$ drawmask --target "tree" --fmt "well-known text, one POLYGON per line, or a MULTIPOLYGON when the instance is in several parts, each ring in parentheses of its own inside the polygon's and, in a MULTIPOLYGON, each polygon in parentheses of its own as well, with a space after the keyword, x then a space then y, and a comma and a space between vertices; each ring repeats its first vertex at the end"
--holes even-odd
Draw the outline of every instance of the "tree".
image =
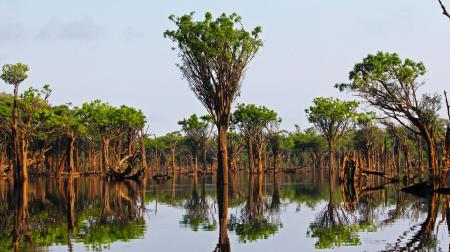
POLYGON ((192 114, 189 118, 179 121, 178 124, 182 126, 182 130, 185 134, 185 142, 187 146, 192 157, 193 165, 194 168, 192 172, 196 175, 198 170, 198 155, 204 151, 206 143, 208 139, 209 131, 209 127, 207 117, 201 117, 200 121, 196 114, 192 114))
POLYGON ((168 17, 176 26, 177 30, 167 30, 163 35, 172 40, 176 45, 181 62, 178 66, 183 76, 188 82, 192 90, 211 115, 218 131, 218 164, 217 187, 219 202, 219 212, 220 226, 224 227, 219 238, 219 246, 229 246, 228 238, 226 234, 227 212, 228 201, 227 197, 228 191, 228 171, 227 132, 230 124, 231 106, 239 94, 241 84, 246 68, 264 42, 259 37, 262 28, 257 27, 249 33, 241 24, 241 17, 234 13, 230 15, 223 14, 213 21, 212 14, 207 12, 203 21, 193 21, 193 13, 179 17, 172 16, 168 17))
POLYGON ((276 112, 264 106, 257 106, 253 104, 239 104, 233 114, 233 123, 241 132, 246 139, 248 152, 249 166, 249 171, 253 172, 255 167, 254 160, 258 159, 258 172, 262 174, 262 159, 265 139, 264 130, 272 123, 282 121, 278 117, 276 112), (254 153, 253 148, 256 148, 256 154, 254 153))
POLYGON ((435 128, 439 110, 441 105, 441 97, 437 94, 423 94, 420 99, 418 95, 418 89, 425 83, 418 78, 425 75, 426 69, 422 62, 416 62, 410 59, 402 60, 396 53, 379 52, 375 55, 370 54, 359 63, 355 65, 349 76, 351 83, 345 83, 335 85, 341 90, 348 90, 368 103, 380 110, 389 117, 392 118, 411 131, 422 136, 427 144, 427 150, 430 169, 433 171, 435 181, 438 177, 439 155, 435 138, 435 128), (411 123, 415 128, 409 126, 411 123))
POLYGON ((320 135, 318 133, 314 127, 308 128, 303 131, 300 130, 296 124, 297 128, 295 133, 290 134, 294 139, 294 145, 296 149, 300 149, 301 151, 305 151, 309 152, 312 158, 313 167, 317 169, 321 166, 321 160, 323 156, 325 150, 327 146, 325 139, 320 135))
POLYGON ((328 142, 329 150, 329 162, 330 174, 334 175, 334 145, 337 140, 353 129, 355 120, 358 114, 356 110, 359 104, 355 101, 343 101, 333 98, 320 97, 313 100, 314 105, 304 111, 307 113, 309 122, 313 123, 317 129, 328 142))
MULTIPOLYGON (((118 139, 115 144, 116 147, 113 153, 118 160, 122 160, 122 142, 127 142, 127 151, 124 158, 135 156, 136 142, 138 133, 145 125, 146 119, 142 111, 134 108, 123 105, 118 108, 112 106, 99 100, 95 100, 92 102, 83 104, 82 107, 77 110, 77 114, 81 119, 85 127, 87 127, 91 132, 93 136, 96 136, 101 139, 103 159, 103 171, 109 171, 116 170, 111 166, 110 157, 110 142, 118 139)), ((145 158, 145 154, 143 153, 142 157, 145 158)), ((142 171, 146 167, 141 167, 142 171)))
POLYGON ((171 132, 167 134, 163 137, 163 141, 166 142, 169 149, 170 150, 171 158, 172 176, 176 175, 175 174, 176 167, 175 162, 176 149, 180 144, 182 142, 183 138, 179 132, 177 131, 173 132, 171 132))
POLYGON ((12 117, 12 131, 14 163, 14 178, 16 182, 23 180, 27 180, 28 178, 26 160, 27 157, 23 157, 21 150, 26 146, 22 146, 19 140, 20 136, 18 126, 18 94, 19 86, 24 80, 28 78, 27 73, 29 69, 28 66, 20 63, 14 64, 8 64, 4 65, 2 69, 2 73, 0 77, 6 83, 14 86, 14 95, 12 117))
MULTIPOLYGON (((67 105, 60 105, 52 108, 53 115, 51 122, 51 128, 58 130, 61 135, 65 138, 66 146, 65 158, 68 169, 69 174, 72 175, 75 171, 74 154, 75 142, 78 136, 86 132, 86 128, 82 121, 80 109, 76 107, 72 109, 67 105)), ((58 178, 61 174, 62 170, 58 170, 57 174, 58 178)))

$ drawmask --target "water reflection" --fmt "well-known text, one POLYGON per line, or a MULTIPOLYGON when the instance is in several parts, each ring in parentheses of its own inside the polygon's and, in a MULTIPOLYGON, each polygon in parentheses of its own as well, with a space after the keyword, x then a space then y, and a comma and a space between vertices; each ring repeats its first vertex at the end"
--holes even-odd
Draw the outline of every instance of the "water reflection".
MULTIPOLYGON (((231 214, 229 227, 231 231, 234 231, 239 238, 239 242, 250 242, 262 239, 266 239, 277 232, 282 225, 280 219, 276 217, 279 210, 279 191, 274 190, 275 198, 272 198, 270 203, 265 193, 262 174, 250 174, 248 180, 248 185, 247 198, 244 206, 240 208, 240 215, 231 214)), ((274 183, 275 186, 278 183, 274 183)))
POLYGON ((27 182, 16 184, 8 180, 0 180, 0 251, 32 251, 63 246, 69 251, 87 250, 92 251, 119 251, 127 247, 141 248, 142 244, 147 244, 150 248, 163 249, 174 237, 164 234, 165 228, 177 235, 178 249, 190 248, 197 251, 224 251, 239 250, 270 251, 276 247, 283 248, 290 245, 307 250, 320 249, 387 251, 420 250, 445 250, 448 246, 450 207, 450 195, 435 194, 420 197, 400 191, 401 186, 382 182, 341 184, 319 172, 302 174, 231 174, 227 183, 217 185, 214 176, 192 177, 179 175, 168 181, 158 181, 145 177, 140 181, 111 182, 97 177, 63 178, 59 180, 44 177, 32 178, 27 182), (267 248, 254 246, 266 239, 267 248), (209 236, 210 232, 218 239, 212 245, 209 236))

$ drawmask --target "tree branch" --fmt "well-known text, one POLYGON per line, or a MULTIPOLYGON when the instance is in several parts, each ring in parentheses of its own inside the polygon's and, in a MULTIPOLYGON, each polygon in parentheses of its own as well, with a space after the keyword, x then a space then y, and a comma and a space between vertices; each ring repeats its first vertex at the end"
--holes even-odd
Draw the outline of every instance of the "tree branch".
POLYGON ((446 8, 442 2, 442 0, 438 0, 439 3, 441 7, 443 12, 442 14, 448 17, 449 19, 450 17, 450 12, 449 14, 446 8))

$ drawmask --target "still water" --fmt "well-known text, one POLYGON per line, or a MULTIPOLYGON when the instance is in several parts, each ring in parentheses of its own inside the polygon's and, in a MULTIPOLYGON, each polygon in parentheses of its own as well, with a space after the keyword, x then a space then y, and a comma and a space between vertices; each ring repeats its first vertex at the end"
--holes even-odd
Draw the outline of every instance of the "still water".
MULTIPOLYGON (((10 181, 0 178, 0 251, 14 251, 14 246, 21 251, 213 251, 218 241, 219 227, 215 177, 210 176, 200 177, 178 176, 171 180, 158 182, 149 177, 140 181, 110 182, 98 177, 83 177, 58 181, 54 178, 30 178, 27 184, 18 186, 16 190, 10 181)), ((242 173, 234 175, 230 180, 228 192, 228 235, 232 251, 382 251, 414 250, 437 251, 447 251, 449 247, 449 228, 446 220, 450 217, 449 196, 436 194, 421 198, 402 192, 397 185, 378 185, 371 187, 352 189, 330 182, 325 175, 307 173, 303 174, 251 175, 242 173)))

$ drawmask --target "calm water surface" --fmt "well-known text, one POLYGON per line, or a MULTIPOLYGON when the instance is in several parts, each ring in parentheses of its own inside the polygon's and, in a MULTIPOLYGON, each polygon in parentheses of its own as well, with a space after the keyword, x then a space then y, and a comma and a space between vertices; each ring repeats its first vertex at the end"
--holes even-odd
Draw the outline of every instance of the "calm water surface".
MULTIPOLYGON (((14 191, 11 181, 0 179, 0 251, 13 251, 14 243, 23 251, 213 251, 218 241, 219 227, 215 179, 211 176, 195 178, 186 175, 158 183, 149 176, 139 183, 134 181, 118 182, 109 182, 97 177, 86 177, 57 181, 53 178, 33 178, 25 185, 21 185, 14 191)), ((230 180, 228 197, 229 203, 228 234, 232 251, 328 251, 395 251, 409 248, 430 251, 447 251, 449 247, 449 227, 446 217, 450 218, 449 196, 435 194, 425 199, 401 192, 396 185, 354 189, 331 184, 325 176, 309 174, 249 175, 241 173, 236 175, 230 180)))

